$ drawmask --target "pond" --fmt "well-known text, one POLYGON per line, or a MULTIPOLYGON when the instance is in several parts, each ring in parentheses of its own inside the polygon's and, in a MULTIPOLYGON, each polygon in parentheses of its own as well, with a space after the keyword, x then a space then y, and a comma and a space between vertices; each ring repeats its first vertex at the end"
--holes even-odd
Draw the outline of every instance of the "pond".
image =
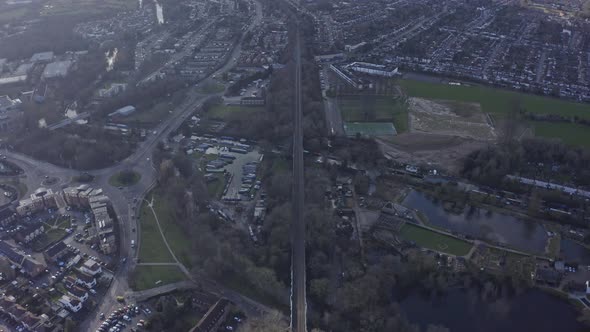
POLYGON ((585 265, 590 265, 590 250, 583 246, 568 238, 562 237, 560 248, 561 254, 566 262, 579 263, 585 265))
POLYGON ((576 332, 589 331, 587 327, 577 321, 578 313, 572 305, 565 301, 536 289, 528 290, 522 294, 494 301, 482 301, 477 293, 458 289, 453 289, 443 296, 432 299, 419 294, 413 294, 402 300, 400 304, 409 321, 420 326, 424 330, 428 324, 442 325, 454 332, 494 332, 498 331, 507 332, 523 332, 527 331, 544 332, 552 332, 559 331, 576 332))
POLYGON ((413 191, 408 194, 403 203, 407 207, 418 210, 427 216, 431 225, 474 237, 481 238, 494 242, 505 244, 516 249, 538 254, 543 254, 547 241, 548 236, 542 225, 533 222, 520 220, 511 216, 495 213, 487 210, 471 207, 466 208, 464 212, 460 214, 454 214, 445 210, 440 201, 436 201, 417 191, 413 191))

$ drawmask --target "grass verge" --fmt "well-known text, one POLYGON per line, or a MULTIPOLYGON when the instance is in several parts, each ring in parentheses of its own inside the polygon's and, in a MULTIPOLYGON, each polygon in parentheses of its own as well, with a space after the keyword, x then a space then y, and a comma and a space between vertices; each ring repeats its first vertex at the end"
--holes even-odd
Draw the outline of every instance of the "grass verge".
POLYGON ((140 233, 141 237, 139 256, 141 262, 149 263, 172 262, 174 261, 168 250, 159 232, 154 215, 145 201, 140 208, 140 221, 141 229, 140 233))

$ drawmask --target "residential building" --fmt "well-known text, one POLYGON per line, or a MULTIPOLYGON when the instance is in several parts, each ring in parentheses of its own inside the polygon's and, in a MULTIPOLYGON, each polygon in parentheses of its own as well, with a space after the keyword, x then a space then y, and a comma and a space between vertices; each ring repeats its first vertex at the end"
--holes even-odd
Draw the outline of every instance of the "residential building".
POLYGON ((77 299, 76 298, 65 295, 63 295, 59 300, 59 301, 63 306, 65 308, 69 310, 74 313, 80 311, 82 308, 82 302, 77 299))
POLYGON ((63 241, 59 241, 44 252, 44 256, 46 260, 47 261, 52 262, 56 262, 60 261, 63 256, 68 252, 68 249, 66 245, 63 241))
POLYGON ((88 294, 86 290, 78 286, 74 285, 75 286, 68 287, 67 289, 70 294, 79 300, 79 301, 84 302, 88 299, 88 294))
POLYGON ((47 266, 37 261, 32 258, 28 257, 23 253, 18 252, 16 249, 4 241, 0 241, 0 254, 1 254, 10 260, 10 262, 19 268, 20 272, 27 275, 31 277, 35 277, 45 271, 46 267, 47 266))
POLYGON ((17 215, 14 210, 10 207, 3 208, 5 209, 0 210, 0 226, 5 227, 14 223, 17 219, 17 215))
POLYGON ((42 223, 32 223, 26 224, 21 227, 20 225, 14 236, 15 240, 19 241, 19 242, 27 244, 31 242, 39 236, 43 234, 45 229, 42 223))
POLYGON ((89 259, 80 267, 80 271, 94 277, 102 272, 101 266, 98 263, 91 259, 89 259))
POLYGON ((81 272, 80 272, 76 274, 77 278, 76 279, 76 283, 85 287, 89 289, 94 288, 96 285, 96 280, 94 277, 81 272))

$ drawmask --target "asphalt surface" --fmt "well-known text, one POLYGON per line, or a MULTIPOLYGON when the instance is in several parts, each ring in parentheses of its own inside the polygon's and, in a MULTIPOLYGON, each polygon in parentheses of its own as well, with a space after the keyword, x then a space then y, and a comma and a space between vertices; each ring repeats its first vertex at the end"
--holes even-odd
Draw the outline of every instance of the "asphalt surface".
POLYGON ((292 239, 292 260, 291 311, 291 328, 293 332, 306 332, 306 275, 305 242, 304 195, 304 173, 303 150, 302 109, 301 78, 301 45, 299 27, 296 34, 295 61, 295 101, 293 129, 293 218, 291 227, 292 239))

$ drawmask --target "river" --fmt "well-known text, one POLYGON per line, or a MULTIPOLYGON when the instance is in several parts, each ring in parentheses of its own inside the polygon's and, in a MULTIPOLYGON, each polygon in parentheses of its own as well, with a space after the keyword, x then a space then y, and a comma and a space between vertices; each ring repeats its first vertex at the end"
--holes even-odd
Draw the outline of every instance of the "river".
POLYGON ((154 1, 156 8, 156 15, 158 23, 159 24, 164 24, 165 21, 164 20, 163 8, 161 4, 156 0, 154 0, 154 1))
POLYGON ((467 207, 463 213, 459 214, 454 214, 447 211, 443 208, 442 204, 420 192, 412 191, 406 198, 403 203, 406 206, 420 211, 428 217, 430 224, 455 232, 478 238, 482 238, 494 242, 502 243, 514 248, 528 252, 539 254, 543 254, 547 241, 548 237, 542 225, 534 222, 520 220, 512 216, 495 213, 483 209, 467 207))
POLYGON ((107 62, 107 66, 106 70, 109 71, 113 70, 117 57, 118 53, 118 48, 114 48, 114 49, 107 52, 105 54, 107 62))
POLYGON ((588 328, 577 321, 578 313, 569 303, 537 289, 529 289, 522 294, 494 301, 484 301, 479 298, 478 292, 455 289, 450 291, 445 295, 432 299, 416 293, 412 294, 401 301, 400 304, 409 321, 421 326, 423 331, 430 324, 442 325, 454 332, 525 332, 529 331, 540 332, 555 332, 559 331, 576 332, 588 331, 588 328))

